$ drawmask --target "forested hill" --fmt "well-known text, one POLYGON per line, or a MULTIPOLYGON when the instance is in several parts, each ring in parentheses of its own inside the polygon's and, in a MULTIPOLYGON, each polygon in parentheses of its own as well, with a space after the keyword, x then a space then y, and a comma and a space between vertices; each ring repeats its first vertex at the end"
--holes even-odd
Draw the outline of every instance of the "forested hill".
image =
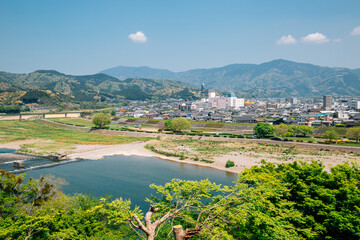
POLYGON ((117 78, 105 74, 101 74, 78 76, 68 75, 51 70, 40 70, 25 74, 16 74, 4 72, 0 72, 0 99, 1 103, 9 104, 14 103, 21 103, 24 95, 30 92, 32 97, 41 91, 42 99, 46 99, 42 96, 48 94, 48 101, 53 102, 63 99, 67 101, 90 101, 102 99, 109 99, 122 98, 134 100, 154 100, 172 97, 177 98, 186 98, 195 99, 200 97, 199 91, 188 84, 181 83, 173 80, 152 79, 138 78, 130 78, 122 81, 117 78))
POLYGON ((321 96, 327 94, 335 96, 360 96, 360 69, 334 68, 317 66, 312 64, 298 63, 281 59, 259 64, 233 64, 218 68, 200 69, 191 70, 183 72, 172 72, 168 70, 143 67, 136 68, 132 67, 115 67, 101 72, 122 79, 129 77, 161 78, 172 79, 186 83, 190 83, 199 86, 204 82, 207 89, 217 89, 225 91, 234 91, 248 97, 282 97, 291 96, 306 97, 321 96))

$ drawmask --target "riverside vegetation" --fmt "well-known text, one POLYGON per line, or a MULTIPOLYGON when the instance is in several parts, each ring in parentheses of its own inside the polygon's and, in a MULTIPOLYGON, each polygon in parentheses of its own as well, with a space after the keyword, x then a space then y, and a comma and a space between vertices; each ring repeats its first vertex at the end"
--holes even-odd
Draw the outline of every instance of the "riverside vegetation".
POLYGON ((358 165, 343 164, 332 167, 329 172, 324 171, 324 166, 318 162, 307 163, 303 162, 275 164, 263 161, 262 164, 243 171, 233 186, 220 186, 207 180, 197 181, 187 181, 175 179, 164 185, 150 185, 157 193, 145 200, 152 207, 145 213, 137 207, 131 206, 130 200, 93 197, 79 194, 72 196, 61 194, 60 187, 62 182, 50 176, 34 179, 24 182, 24 175, 16 176, 4 171, 0 171, 0 239, 175 239, 201 239, 360 239, 360 189, 360 169, 358 165))

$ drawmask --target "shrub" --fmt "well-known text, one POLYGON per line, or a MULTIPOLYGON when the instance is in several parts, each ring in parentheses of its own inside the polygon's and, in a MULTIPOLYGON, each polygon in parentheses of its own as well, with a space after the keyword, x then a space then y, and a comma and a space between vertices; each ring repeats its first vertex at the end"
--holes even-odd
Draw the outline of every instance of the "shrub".
POLYGON ((205 159, 201 159, 200 161, 208 163, 214 163, 214 161, 205 159))
POLYGON ((228 168, 236 166, 235 165, 234 161, 228 160, 226 163, 225 167, 228 168))

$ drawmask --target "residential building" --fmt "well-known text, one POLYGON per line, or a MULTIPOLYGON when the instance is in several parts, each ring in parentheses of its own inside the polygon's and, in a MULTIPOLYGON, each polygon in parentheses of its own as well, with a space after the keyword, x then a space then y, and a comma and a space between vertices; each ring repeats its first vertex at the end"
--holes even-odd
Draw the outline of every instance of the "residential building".
POLYGON ((348 100, 348 105, 350 109, 354 109, 356 110, 360 109, 360 101, 358 100, 350 100, 349 102, 348 100))

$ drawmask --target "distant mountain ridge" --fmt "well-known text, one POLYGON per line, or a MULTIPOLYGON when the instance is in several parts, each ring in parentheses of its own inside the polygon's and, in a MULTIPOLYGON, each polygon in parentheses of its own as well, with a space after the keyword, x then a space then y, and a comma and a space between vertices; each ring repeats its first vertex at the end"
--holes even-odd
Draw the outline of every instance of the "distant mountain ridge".
POLYGON ((299 63, 280 59, 260 64, 233 64, 217 68, 201 69, 197 69, 181 72, 173 72, 168 70, 145 67, 118 67, 107 69, 100 72, 122 79, 129 77, 160 78, 167 79, 171 79, 198 86, 204 83, 206 88, 211 89, 218 89, 224 91, 234 91, 244 96, 251 97, 285 97, 289 96, 306 97, 314 97, 328 94, 336 96, 360 96, 360 69, 335 68, 325 67, 303 63, 299 63))
POLYGON ((4 72, 0 72, 0 104, 8 104, 21 103, 23 96, 32 95, 26 100, 35 99, 37 95, 51 103, 60 99, 71 102, 110 100, 118 99, 141 100, 155 100, 169 98, 183 98, 196 99, 200 97, 199 91, 190 85, 172 80, 160 79, 130 78, 126 80, 122 81, 117 78, 101 73, 92 75, 76 76, 68 75, 52 70, 40 70, 25 74, 17 74, 4 72))

